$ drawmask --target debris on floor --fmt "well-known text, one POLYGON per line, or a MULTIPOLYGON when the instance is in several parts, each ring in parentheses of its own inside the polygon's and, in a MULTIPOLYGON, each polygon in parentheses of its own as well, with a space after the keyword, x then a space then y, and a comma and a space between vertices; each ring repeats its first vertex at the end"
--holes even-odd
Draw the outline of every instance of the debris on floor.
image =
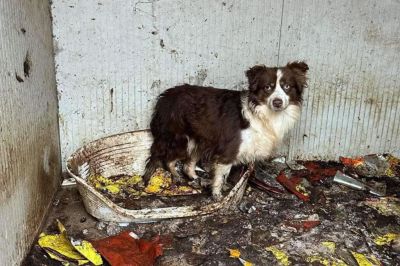
POLYGON ((375 209, 381 214, 385 216, 395 216, 400 217, 400 201, 398 198, 392 197, 387 197, 383 198, 376 199, 374 198, 368 199, 363 203, 368 206, 375 209))
POLYGON ((105 177, 100 175, 90 175, 87 179, 88 184, 94 188, 103 195, 121 207, 128 209, 139 209, 151 207, 156 208, 179 206, 186 206, 195 194, 201 199, 204 200, 208 198, 202 191, 201 187, 195 187, 190 184, 189 180, 183 179, 178 181, 172 178, 172 175, 168 172, 162 169, 158 169, 151 177, 146 187, 141 175, 136 175, 130 176, 122 175, 109 177, 105 177))
MULTIPOLYGON (((162 244, 162 255, 155 259, 155 265, 227 265, 240 266, 247 262, 253 265, 363 265, 400 265, 400 161, 391 155, 369 155, 357 158, 341 158, 340 162, 298 161, 292 162, 282 159, 258 164, 246 190, 244 197, 236 210, 229 214, 215 213, 211 215, 167 220, 149 224, 121 224, 104 221, 98 221, 86 213, 80 197, 76 188, 63 188, 57 196, 44 229, 45 235, 61 234, 54 226, 57 219, 63 223, 68 233, 67 241, 70 242, 71 237, 94 243, 98 240, 124 235, 133 241, 137 238, 145 240, 149 243, 162 244), (357 189, 347 184, 334 181, 337 172, 363 184, 366 189, 357 189), (156 240, 159 235, 167 236, 171 239, 168 244, 156 240), (375 193, 370 193, 372 189, 386 192, 379 196, 375 193), (134 238, 125 232, 135 232, 134 238), (285 175, 283 181, 278 176, 285 175)), ((50 248, 42 248, 36 244, 26 259, 25 265, 61 265, 46 253, 50 248)), ((93 244, 103 257, 103 263, 107 266, 107 257, 93 244)), ((83 260, 89 260, 71 245, 83 260)), ((153 200, 159 200, 164 197, 145 196, 153 200)), ((72 260, 77 265, 79 260, 72 260)))
POLYGON ((136 198, 153 194, 160 196, 192 195, 201 193, 201 191, 188 185, 178 185, 173 182, 172 175, 168 172, 162 169, 157 169, 155 173, 151 177, 147 186, 145 187, 142 177, 140 175, 126 176, 116 176, 107 178, 100 175, 90 175, 87 182, 100 192, 112 198, 126 198, 131 197, 136 198))

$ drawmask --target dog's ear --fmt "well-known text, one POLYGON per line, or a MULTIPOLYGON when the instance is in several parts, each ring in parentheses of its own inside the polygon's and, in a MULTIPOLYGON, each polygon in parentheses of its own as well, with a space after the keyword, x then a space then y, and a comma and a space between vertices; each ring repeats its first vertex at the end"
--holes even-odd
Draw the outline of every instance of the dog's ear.
POLYGON ((298 93, 302 94, 304 89, 308 87, 307 82, 307 75, 306 77, 307 72, 309 69, 308 65, 303 61, 293 61, 295 62, 290 62, 285 66, 287 67, 294 71, 294 72, 296 75, 296 81, 298 85, 298 93))
POLYGON ((296 61, 292 62, 287 63, 287 65, 285 66, 297 72, 299 72, 305 75, 309 69, 308 65, 303 61, 296 61))
POLYGON ((244 73, 247 75, 250 90, 254 90, 257 88, 258 76, 259 74, 263 72, 267 69, 265 65, 257 65, 252 67, 244 73))

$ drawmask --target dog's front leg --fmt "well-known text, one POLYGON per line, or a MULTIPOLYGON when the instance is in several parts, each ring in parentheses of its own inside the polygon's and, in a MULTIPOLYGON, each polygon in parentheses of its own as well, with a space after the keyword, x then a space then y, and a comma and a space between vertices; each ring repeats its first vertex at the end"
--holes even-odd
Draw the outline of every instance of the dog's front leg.
POLYGON ((225 178, 229 173, 232 166, 232 164, 223 164, 215 163, 213 167, 213 172, 212 191, 212 195, 215 201, 216 200, 221 200, 223 196, 221 191, 224 183, 225 178))

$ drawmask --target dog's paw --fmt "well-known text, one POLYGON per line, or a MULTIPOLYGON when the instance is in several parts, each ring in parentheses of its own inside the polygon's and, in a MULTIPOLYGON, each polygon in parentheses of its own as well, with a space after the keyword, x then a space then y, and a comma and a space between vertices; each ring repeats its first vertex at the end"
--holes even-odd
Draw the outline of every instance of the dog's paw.
POLYGON ((221 192, 213 192, 212 195, 214 201, 217 202, 221 201, 223 198, 223 196, 221 192))
POLYGON ((188 183, 189 185, 190 186, 197 189, 201 189, 202 188, 201 183, 202 182, 198 179, 194 180, 193 180, 188 183))

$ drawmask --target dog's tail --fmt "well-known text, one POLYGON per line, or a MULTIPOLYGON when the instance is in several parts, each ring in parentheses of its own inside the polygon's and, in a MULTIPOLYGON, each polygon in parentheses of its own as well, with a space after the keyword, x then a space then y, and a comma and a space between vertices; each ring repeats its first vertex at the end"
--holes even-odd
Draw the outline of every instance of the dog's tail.
POLYGON ((164 159, 166 158, 167 152, 167 143, 157 136, 158 137, 155 137, 150 149, 150 155, 146 162, 145 171, 143 177, 144 182, 147 184, 151 177, 158 168, 162 168, 165 169, 164 166, 164 159))
POLYGON ((154 156, 150 156, 147 160, 145 170, 143 177, 143 179, 145 182, 147 184, 151 177, 158 168, 163 168, 163 164, 162 160, 159 159, 154 156))

